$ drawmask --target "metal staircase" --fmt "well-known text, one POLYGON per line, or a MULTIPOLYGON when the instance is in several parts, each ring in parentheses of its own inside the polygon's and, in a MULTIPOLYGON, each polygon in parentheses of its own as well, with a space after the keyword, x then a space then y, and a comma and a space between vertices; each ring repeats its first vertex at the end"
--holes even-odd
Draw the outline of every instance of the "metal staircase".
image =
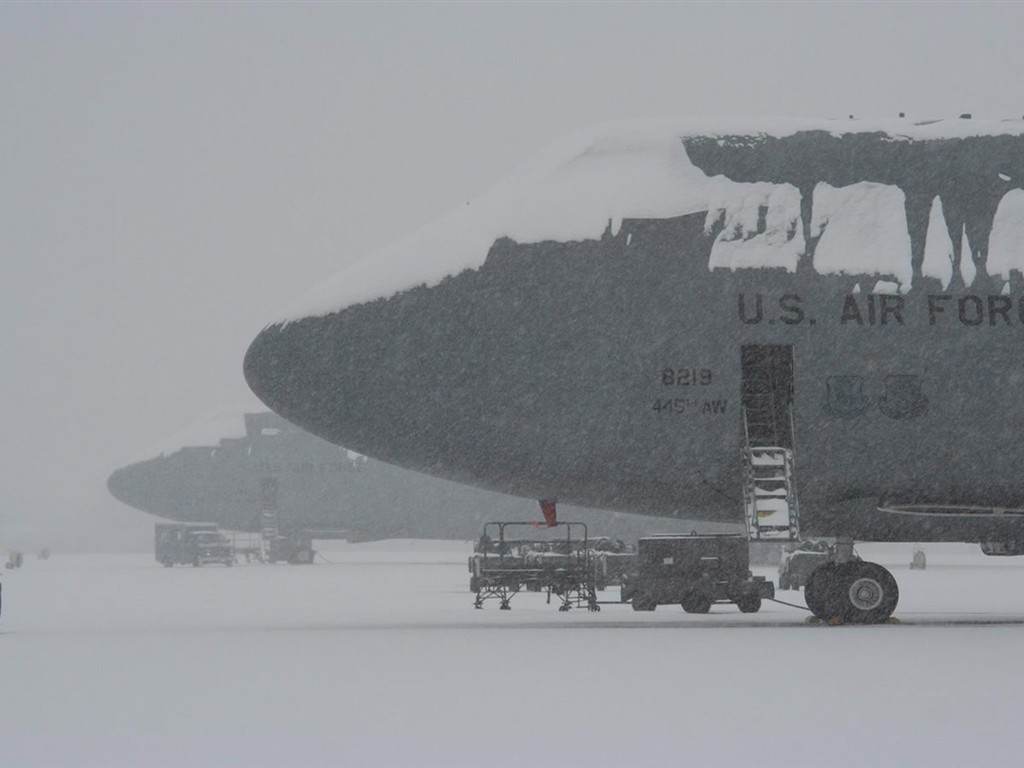
POLYGON ((772 345, 768 346, 744 346, 742 352, 743 383, 742 394, 744 433, 744 513, 749 536, 752 540, 799 540, 799 512, 794 473, 792 399, 793 364, 791 347, 772 345))
POLYGON ((279 536, 279 527, 277 510, 271 509, 263 509, 261 512, 261 536, 265 539, 271 539, 279 536))
POLYGON ((271 560, 271 551, 280 537, 280 531, 278 507, 278 482, 276 477, 261 477, 260 482, 261 510, 260 515, 260 524, 261 560, 266 561, 271 560))

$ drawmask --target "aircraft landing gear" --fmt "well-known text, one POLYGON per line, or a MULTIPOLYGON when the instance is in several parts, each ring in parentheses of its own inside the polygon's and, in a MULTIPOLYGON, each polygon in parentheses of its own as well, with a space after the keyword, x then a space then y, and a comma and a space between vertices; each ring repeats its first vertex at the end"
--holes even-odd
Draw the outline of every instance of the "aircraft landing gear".
POLYGON ((899 590, 895 579, 889 571, 878 564, 856 560, 824 564, 813 571, 805 586, 805 599, 809 608, 816 617, 831 624, 875 624, 887 622, 895 609, 899 598, 899 590))

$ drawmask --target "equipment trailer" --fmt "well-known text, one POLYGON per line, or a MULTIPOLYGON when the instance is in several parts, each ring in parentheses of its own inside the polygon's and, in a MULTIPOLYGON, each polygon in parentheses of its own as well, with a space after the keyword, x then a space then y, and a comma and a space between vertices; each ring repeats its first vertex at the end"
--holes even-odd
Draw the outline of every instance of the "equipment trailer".
POLYGON ((748 539, 742 535, 671 535, 644 538, 639 541, 638 572, 623 584, 621 596, 623 602, 631 601, 635 611, 654 611, 659 604, 678 604, 689 613, 707 613, 713 603, 735 603, 743 613, 752 613, 760 610, 762 599, 774 598, 774 584, 761 577, 753 577, 749 569, 748 539))
POLYGON ((585 605, 591 611, 600 611, 596 596, 596 576, 585 524, 572 522, 550 525, 527 522, 488 522, 474 553, 469 560, 470 590, 475 593, 474 608, 482 608, 486 599, 499 599, 501 610, 509 610, 512 597, 524 588, 530 591, 547 591, 549 603, 553 594, 561 600, 560 611, 585 605), (563 529, 566 537, 554 539, 523 539, 506 537, 506 528, 522 528, 528 526, 535 530, 563 529))

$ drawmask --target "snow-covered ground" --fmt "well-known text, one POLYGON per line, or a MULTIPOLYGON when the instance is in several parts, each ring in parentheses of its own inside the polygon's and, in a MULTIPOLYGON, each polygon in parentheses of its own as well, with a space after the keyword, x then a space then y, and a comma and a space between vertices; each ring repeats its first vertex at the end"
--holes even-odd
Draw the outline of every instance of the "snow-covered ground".
MULTIPOLYGON (((803 611, 772 603, 750 616, 724 605, 701 617, 663 606, 654 614, 635 613, 625 604, 561 613, 537 594, 519 594, 511 611, 473 610, 465 562, 471 546, 427 541, 323 546, 327 560, 312 567, 253 566, 164 569, 146 555, 56 556, 2 574, 4 611, 0 623, 0 766, 509 765, 923 765, 1020 765, 1019 729, 1024 685, 1024 558, 985 558, 974 546, 928 545, 928 570, 909 571, 910 545, 860 546, 861 555, 892 567, 901 585, 900 625, 869 627, 808 626, 803 611)), ((780 598, 802 603, 799 593, 780 592, 780 598)))

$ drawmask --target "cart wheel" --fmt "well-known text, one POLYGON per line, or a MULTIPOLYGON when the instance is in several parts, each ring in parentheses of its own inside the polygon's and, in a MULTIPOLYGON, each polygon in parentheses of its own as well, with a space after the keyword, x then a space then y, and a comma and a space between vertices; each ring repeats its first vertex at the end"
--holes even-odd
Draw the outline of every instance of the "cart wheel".
POLYGON ((657 606, 657 602, 651 598, 641 594, 636 594, 632 600, 632 607, 634 611, 654 611, 657 606))
POLYGON ((744 613, 755 613, 759 611, 763 602, 759 596, 748 596, 738 599, 736 603, 740 611, 744 613))
POLYGON ((689 613, 704 614, 709 612, 712 602, 709 596, 699 592, 691 592, 684 597, 681 603, 683 610, 689 613))

